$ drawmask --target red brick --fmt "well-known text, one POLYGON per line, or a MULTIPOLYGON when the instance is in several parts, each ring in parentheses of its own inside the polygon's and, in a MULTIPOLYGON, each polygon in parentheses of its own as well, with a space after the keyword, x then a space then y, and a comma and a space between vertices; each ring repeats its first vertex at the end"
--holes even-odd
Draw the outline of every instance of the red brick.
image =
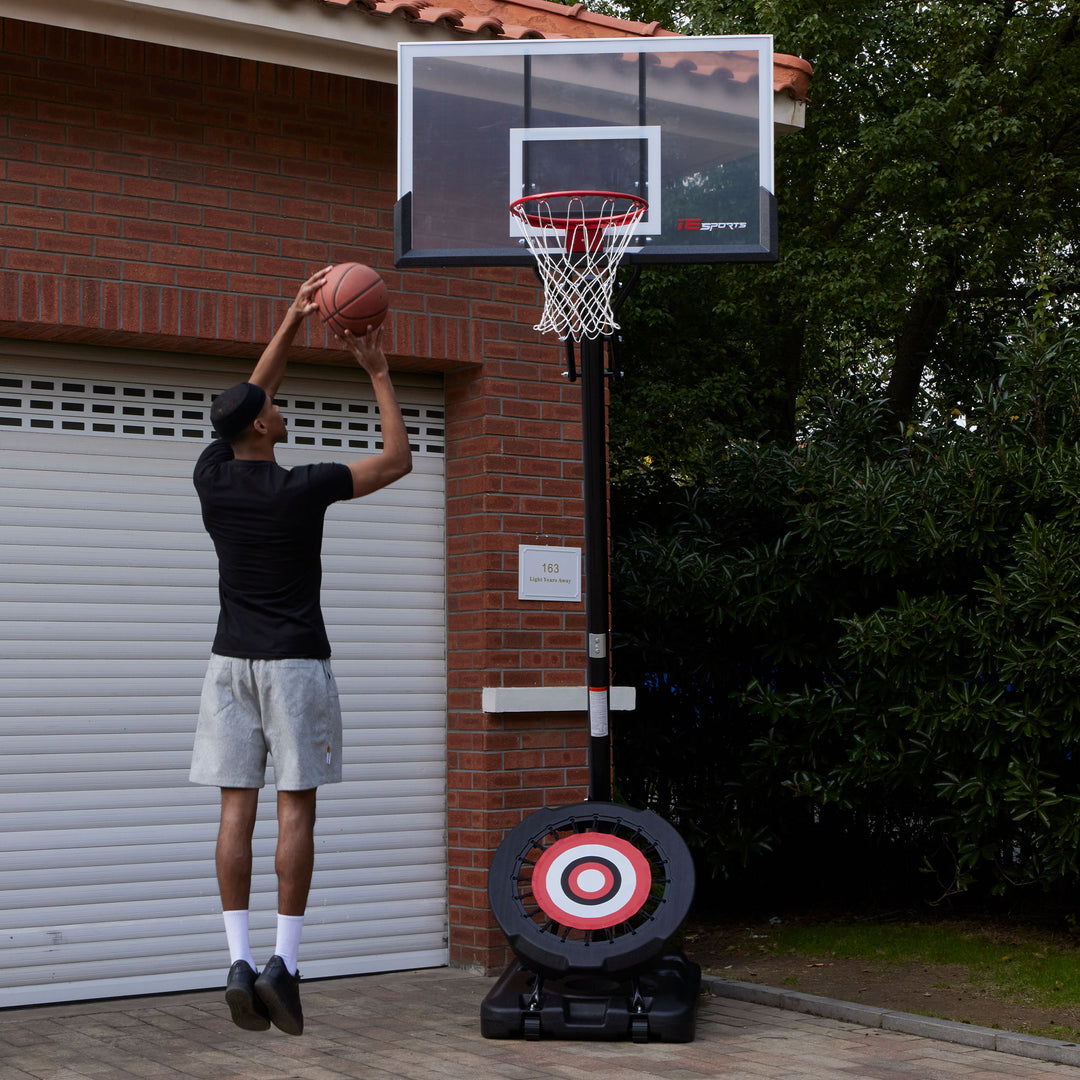
POLYGON ((108 260, 85 257, 72 256, 66 260, 66 269, 69 274, 94 278, 103 282, 114 281, 119 275, 119 268, 117 264, 108 260))
POLYGON ((177 223, 196 224, 201 220, 202 208, 174 203, 156 201, 149 204, 148 215, 151 220, 177 223))
POLYGON ((113 259, 120 261, 145 262, 147 251, 147 245, 141 241, 120 239, 110 236, 101 236, 96 239, 94 250, 99 257, 113 259))
POLYGON ((101 326, 101 313, 102 293, 101 282, 95 279, 81 282, 81 316, 84 326, 92 329, 101 326))
POLYGON ((46 187, 63 188, 65 181, 65 173, 63 168, 43 165, 30 161, 21 161, 11 161, 8 165, 8 180, 15 183, 46 187))
POLYGON ((179 331, 179 295, 177 289, 173 288, 161 289, 158 317, 158 332, 165 334, 176 335, 179 331))
POLYGON ((65 323, 70 326, 81 325, 82 321, 81 300, 79 282, 70 278, 61 278, 60 283, 60 301, 59 322, 65 323))
POLYGON ((20 249, 31 251, 37 246, 37 234, 33 228, 15 228, 0 226, 0 248, 9 250, 20 249))
POLYGON ((36 232, 37 243, 28 245, 37 248, 39 252, 62 252, 69 255, 90 255, 94 248, 94 241, 92 237, 81 237, 77 233, 59 232, 36 232))
POLYGON ((214 248, 223 249, 228 248, 228 235, 222 231, 198 227, 191 227, 180 225, 177 229, 177 240, 179 244, 196 249, 214 248))
POLYGON ((137 154, 105 153, 98 153, 95 159, 96 168, 104 172, 114 172, 135 175, 146 175, 148 171, 148 163, 146 159, 137 154))
POLYGON ((220 271, 211 271, 203 267, 178 267, 175 272, 177 286, 188 289, 214 288, 220 291, 230 288, 230 279, 227 273, 220 271))

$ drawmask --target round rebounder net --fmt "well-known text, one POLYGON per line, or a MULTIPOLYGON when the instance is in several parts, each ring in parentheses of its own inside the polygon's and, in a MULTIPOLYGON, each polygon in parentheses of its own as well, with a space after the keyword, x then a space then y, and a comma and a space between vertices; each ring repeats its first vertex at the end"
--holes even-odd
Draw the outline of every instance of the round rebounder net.
POLYGON ((691 854, 675 829, 655 813, 616 804, 592 801, 561 808, 549 808, 533 814, 508 833, 495 853, 489 874, 489 897, 494 915, 516 954, 532 968, 549 973, 586 972, 611 974, 641 968, 660 954, 687 914, 694 891, 694 872, 691 854))
POLYGON ((527 196, 511 203, 510 208, 535 259, 545 292, 545 304, 541 319, 534 329, 577 341, 607 336, 618 328, 611 304, 616 272, 638 224, 647 209, 647 201, 636 195, 602 191, 560 191, 527 196))

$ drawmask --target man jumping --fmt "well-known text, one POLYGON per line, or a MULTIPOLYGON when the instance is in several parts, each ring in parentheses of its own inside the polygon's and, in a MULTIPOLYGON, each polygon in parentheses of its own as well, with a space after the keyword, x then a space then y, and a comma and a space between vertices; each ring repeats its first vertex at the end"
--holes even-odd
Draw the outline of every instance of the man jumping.
POLYGON ((215 860, 231 963, 225 994, 234 1023, 247 1030, 266 1030, 271 1024, 294 1036, 304 1030, 296 959, 313 869, 317 787, 341 779, 342 724, 336 684, 329 665, 330 649, 320 605, 322 532, 325 511, 332 503, 372 493, 411 471, 411 450, 377 329, 358 339, 347 332, 342 342, 371 378, 381 418, 383 451, 348 464, 332 463, 283 468, 275 461, 275 446, 287 438, 286 423, 274 401, 297 329, 316 306, 313 298, 325 278, 328 267, 305 281, 249 378, 217 396, 210 411, 217 438, 200 455, 193 474, 205 524, 218 556, 220 613, 201 700, 189 779, 221 788, 221 813, 215 860), (247 938, 253 832, 268 752, 275 769, 278 835, 275 862, 278 885, 278 917, 275 953, 257 974, 247 938))

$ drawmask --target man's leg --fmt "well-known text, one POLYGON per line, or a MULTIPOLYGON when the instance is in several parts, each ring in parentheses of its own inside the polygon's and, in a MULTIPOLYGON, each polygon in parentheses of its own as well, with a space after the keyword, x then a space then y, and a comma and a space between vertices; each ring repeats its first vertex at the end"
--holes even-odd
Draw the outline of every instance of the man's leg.
POLYGON ((269 1010, 270 1017, 275 1026, 292 1035, 303 1034, 303 1017, 298 988, 297 954, 314 864, 314 832, 317 788, 301 791, 277 791, 278 837, 275 865, 278 881, 278 915, 275 953, 256 981, 256 991, 269 1010))
POLYGON ((287 916, 302 917, 305 912, 314 864, 314 829, 316 817, 316 787, 302 791, 277 791, 278 840, 275 861, 275 869, 278 880, 278 913, 287 916))
POLYGON ((248 910, 252 870, 252 838, 257 812, 258 788, 221 788, 221 816, 215 856, 216 870, 223 911, 248 910))
POLYGON ((270 1026, 266 1009, 254 993, 255 971, 248 938, 248 915, 252 866, 252 837, 257 812, 258 788, 221 788, 221 815, 215 857, 216 870, 232 964, 226 988, 226 999, 231 1011, 233 1022, 246 1030, 264 1030, 270 1026))
POLYGON ((296 974, 299 943, 314 864, 314 841, 313 836, 316 813, 316 788, 303 791, 279 791, 277 796, 278 838, 275 866, 278 879, 278 907, 276 955, 280 956, 291 974, 296 974))

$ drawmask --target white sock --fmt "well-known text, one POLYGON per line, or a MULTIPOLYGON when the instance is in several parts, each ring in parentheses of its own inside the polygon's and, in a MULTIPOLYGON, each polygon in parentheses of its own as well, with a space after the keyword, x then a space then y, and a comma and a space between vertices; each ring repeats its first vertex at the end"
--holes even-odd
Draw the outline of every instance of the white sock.
POLYGON ((245 960, 254 970, 255 964, 250 950, 249 937, 249 913, 247 909, 223 911, 223 916, 230 955, 230 965, 239 960, 245 960))
POLYGON ((282 958, 290 974, 295 975, 298 967, 298 953, 301 934, 305 916, 293 916, 278 914, 277 916, 277 928, 275 954, 282 958))

